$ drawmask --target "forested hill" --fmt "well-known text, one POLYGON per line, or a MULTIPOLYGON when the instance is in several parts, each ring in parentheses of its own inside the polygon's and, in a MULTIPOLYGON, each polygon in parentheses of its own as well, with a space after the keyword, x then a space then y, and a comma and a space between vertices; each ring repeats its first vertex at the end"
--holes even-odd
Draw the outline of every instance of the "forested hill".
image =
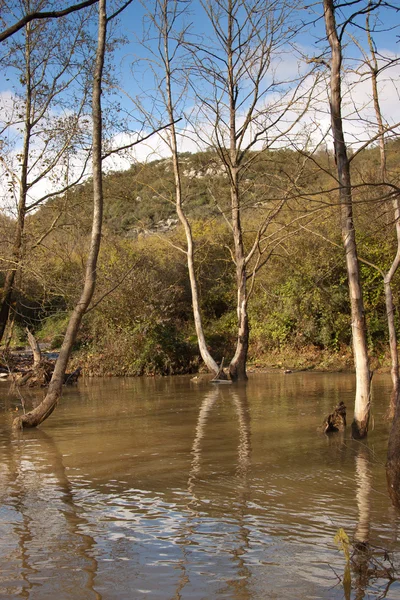
MULTIPOLYGON (((105 179, 105 223, 112 231, 123 235, 134 236, 136 232, 146 230, 156 230, 163 226, 163 222, 169 219, 177 219, 176 215, 174 195, 174 186, 172 172, 172 163, 170 159, 163 159, 143 164, 134 164, 129 170, 109 174, 105 179)), ((211 153, 200 153, 195 155, 187 154, 181 156, 181 161, 185 187, 184 193, 188 215, 193 218, 206 218, 216 213, 214 203, 209 193, 210 185, 215 183, 215 178, 219 179, 219 188, 224 188, 224 180, 219 162, 211 153)))
MULTIPOLYGON (((265 266, 254 265, 254 277, 248 283, 252 290, 250 300, 250 362, 261 365, 272 364, 290 367, 345 366, 350 354, 351 335, 345 262, 341 241, 333 156, 323 151, 309 158, 290 149, 253 153, 242 182, 245 193, 241 214, 245 244, 250 248, 261 219, 270 219, 262 240, 265 266)), ((185 239, 175 211, 172 161, 164 159, 144 164, 135 164, 127 171, 109 173, 104 178, 105 220, 96 294, 75 348, 75 360, 84 364, 87 372, 105 374, 181 373, 197 370, 200 362, 194 330, 185 252, 185 239)), ((23 342, 26 323, 33 327, 39 339, 57 347, 62 339, 68 314, 80 292, 91 220, 91 182, 87 182, 64 196, 49 202, 28 219, 25 237, 26 253, 14 300, 15 321, 13 343, 23 342)), ((231 232, 226 219, 229 203, 229 186, 217 156, 209 152, 181 155, 184 208, 190 221, 196 248, 195 261, 207 342, 217 358, 232 356, 236 335, 236 294, 231 232)), ((388 341, 381 270, 389 267, 396 249, 389 187, 378 185, 380 168, 378 147, 357 154, 352 163, 355 217, 362 268, 370 350, 376 364, 383 364, 388 341)), ((399 141, 387 144, 388 168, 393 183, 397 181, 399 141)), ((13 223, 5 218, 1 221, 4 257, 10 252, 7 233, 13 223)))

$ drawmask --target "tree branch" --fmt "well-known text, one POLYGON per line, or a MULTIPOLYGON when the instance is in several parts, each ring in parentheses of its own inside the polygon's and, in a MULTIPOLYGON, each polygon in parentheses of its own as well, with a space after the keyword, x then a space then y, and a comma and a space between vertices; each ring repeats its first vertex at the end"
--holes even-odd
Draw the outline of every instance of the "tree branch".
POLYGON ((0 34, 0 42, 5 41, 9 37, 21 30, 26 25, 33 20, 37 20, 62 17, 97 3, 99 0, 88 0, 59 11, 51 11, 37 12, 37 11, 29 13, 13 25, 0 34))

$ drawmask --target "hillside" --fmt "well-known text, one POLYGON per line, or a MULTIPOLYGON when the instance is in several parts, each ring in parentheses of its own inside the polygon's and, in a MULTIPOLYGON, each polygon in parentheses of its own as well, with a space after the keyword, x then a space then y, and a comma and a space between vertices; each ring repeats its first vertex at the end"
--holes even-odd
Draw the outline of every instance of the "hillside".
MULTIPOLYGON (((251 331, 250 359, 255 364, 285 364, 295 368, 321 365, 339 367, 348 364, 351 339, 346 273, 340 235, 335 181, 329 173, 334 167, 330 153, 320 153, 307 160, 292 150, 253 153, 243 180, 245 191, 242 212, 245 244, 250 248, 260 222, 284 199, 284 207, 269 224, 264 244, 270 258, 255 280, 249 308, 251 331)), ((164 159, 145 164, 136 164, 126 171, 106 174, 104 184, 105 202, 104 231, 94 307, 87 316, 75 350, 76 360, 84 363, 88 372, 126 374, 187 372, 197 370, 200 364, 194 331, 186 263, 184 238, 175 213, 173 180, 170 160, 164 159)), ((28 220, 26 239, 30 247, 16 295, 16 327, 14 339, 23 338, 22 327, 28 322, 39 338, 55 347, 60 343, 67 313, 75 300, 80 286, 91 216, 91 185, 88 181, 66 197, 53 199, 28 220)), ((235 276, 231 255, 231 234, 224 217, 229 201, 229 191, 222 167, 216 156, 209 152, 182 156, 184 208, 191 222, 196 248, 196 266, 207 340, 217 358, 230 357, 236 337, 235 276)), ((371 352, 377 365, 385 362, 387 332, 381 274, 367 262, 384 269, 389 265, 395 251, 393 220, 387 189, 373 183, 379 180, 379 151, 374 148, 360 154, 353 161, 356 221, 360 252, 365 261, 362 267, 371 352)), ((393 181, 397 181, 397 141, 388 146, 388 166, 393 181)))

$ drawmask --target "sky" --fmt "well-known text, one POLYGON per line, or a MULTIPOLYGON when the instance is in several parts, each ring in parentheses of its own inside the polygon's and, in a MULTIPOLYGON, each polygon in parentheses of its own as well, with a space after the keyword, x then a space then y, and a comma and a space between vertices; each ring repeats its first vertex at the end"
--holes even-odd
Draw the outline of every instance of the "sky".
MULTIPOLYGON (((298 23, 300 19, 305 25, 301 34, 296 37, 295 43, 297 52, 287 45, 275 60, 280 79, 296 78, 300 70, 305 71, 305 61, 300 61, 300 52, 305 57, 310 58, 323 55, 327 48, 322 2, 316 2, 300 13, 293 8, 293 19, 298 23)), ((135 37, 144 14, 143 8, 138 3, 129 6, 121 21, 122 31, 131 42, 119 50, 117 60, 124 85, 133 97, 138 85, 155 89, 150 77, 146 78, 146 71, 140 63, 136 68, 132 66, 133 58, 141 56, 143 51, 135 41, 135 37), (138 76, 135 81, 135 69, 138 76)), ((365 77, 353 73, 347 74, 343 90, 348 94, 343 106, 349 118, 347 125, 348 143, 356 146, 362 124, 355 108, 362 110, 365 118, 372 116, 370 81, 365 77)), ((394 58, 400 55, 400 11, 394 15, 392 10, 380 10, 379 17, 371 19, 371 25, 374 29, 374 41, 382 57, 394 58)), ((400 122, 400 67, 395 65, 387 73, 380 76, 381 103, 385 118, 390 122, 400 122)), ((349 27, 343 39, 345 45, 344 52, 348 60, 345 64, 346 69, 350 63, 360 68, 361 50, 352 42, 356 39, 363 48, 368 48, 365 32, 361 29, 365 24, 365 16, 355 19, 356 26, 349 27)), ((212 43, 213 35, 204 12, 199 1, 194 1, 186 17, 186 23, 191 23, 196 33, 204 38, 210 37, 212 43)), ((327 109, 326 83, 321 83, 319 87, 320 101, 316 103, 312 119, 321 125, 319 135, 329 129, 330 119, 327 109)), ((135 150, 135 156, 140 160, 168 153, 168 149, 158 140, 154 139, 135 150)), ((185 122, 185 130, 189 135, 181 140, 181 150, 196 151, 197 145, 193 141, 190 129, 185 122)), ((349 11, 339 10, 337 14, 337 22, 339 26, 351 15, 349 11)), ((124 161, 115 160, 114 165, 123 167, 124 161)), ((124 139, 124 135, 118 135, 119 140, 124 139)), ((191 99, 189 95, 188 106, 190 107, 191 99)), ((367 3, 361 0, 364 7, 367 3)), ((128 99, 125 106, 129 106, 128 99)), ((366 139, 364 134, 362 142, 366 139)))
MULTIPOLYGON (((152 76, 152 70, 157 70, 153 56, 140 45, 146 8, 135 0, 121 16, 115 30, 116 35, 125 38, 126 42, 116 50, 113 60, 113 89, 106 85, 104 96, 104 107, 109 100, 120 105, 119 112, 106 117, 114 127, 110 142, 113 147, 126 144, 142 135, 148 134, 151 128, 149 120, 143 123, 143 114, 137 107, 139 99, 145 112, 154 114, 160 107, 161 94, 152 76)), ((345 93, 344 110, 347 115, 346 130, 348 144, 355 146, 364 142, 373 132, 371 126, 366 126, 366 120, 372 119, 370 83, 361 64, 361 47, 367 48, 364 30, 365 17, 359 17, 343 36, 346 69, 351 63, 353 71, 346 74, 343 89, 345 93)), ((284 44, 273 58, 271 65, 276 71, 274 77, 282 81, 294 79, 308 68, 306 58, 323 57, 327 46, 322 15, 322 2, 316 2, 300 12, 293 8, 290 17, 298 24, 300 20, 306 24, 293 45, 284 44)), ((380 65, 384 64, 384 57, 395 58, 400 55, 400 12, 379 10, 379 20, 370 20, 375 29, 374 40, 380 56, 380 65)), ((380 98, 385 121, 391 123, 400 121, 400 66, 395 64, 380 76, 380 98)), ((114 156, 105 162, 105 169, 124 169, 129 167, 133 160, 150 160, 168 155, 168 149, 159 135, 155 136, 121 156, 114 156)), ((326 81, 322 79, 314 89, 315 103, 302 124, 312 132, 313 144, 325 135, 329 128, 330 120, 327 108, 326 81)), ((0 130, 7 118, 11 122, 15 104, 15 93, 21 91, 20 75, 13 67, 4 71, 4 59, 0 64, 3 75, 0 79, 0 130)), ((205 41, 211 49, 216 40, 200 2, 195 0, 185 14, 184 22, 192 27, 197 40, 205 41)), ((0 167, 18 175, 18 156, 22 141, 22 135, 17 126, 10 125, 3 133, 3 140, 13 142, 8 149, 3 143, 0 167)), ((191 125, 183 118, 179 125, 184 135, 180 139, 180 150, 194 152, 199 148, 199 141, 195 139, 199 129, 198 123, 191 125)), ((61 166, 55 170, 53 178, 45 178, 30 191, 32 203, 44 193, 58 189, 65 169, 61 166)), ((56 119, 60 116, 69 117, 71 110, 61 101, 53 104, 50 117, 56 119)), ((179 109, 180 116, 191 112, 196 104, 193 93, 188 93, 179 109)), ((273 86, 265 97, 263 107, 273 104, 277 98, 279 86, 273 86)), ((71 170, 78 172, 84 162, 84 151, 75 153, 71 170)), ((0 187, 0 204, 13 203, 13 198, 3 199, 7 192, 4 175, 0 187)), ((198 77, 195 84, 203 92, 207 91, 208 83, 198 77)), ((339 25, 351 14, 347 12, 337 12, 337 20, 339 25)), ((201 130, 203 139, 212 132, 210 126, 203 123, 201 130)), ((265 85, 272 85, 273 75, 267 73, 264 78, 265 85)), ((307 78, 303 84, 303 91, 311 86, 312 78, 307 78)), ((0 60, 4 57, 7 47, 4 43, 0 48, 0 60)), ((296 118, 296 109, 288 112, 288 118, 296 118)), ((39 155, 43 143, 38 141, 35 151, 39 155)), ((86 120, 87 133, 90 134, 90 115, 86 120)), ((161 111, 157 122, 162 122, 164 118, 161 111)), ((365 5, 366 1, 360 0, 360 4, 365 5)), ((239 124, 244 117, 239 115, 239 124)), ((320 72, 326 71, 322 65, 320 72)), ((32 178, 36 174, 32 168, 32 178)))

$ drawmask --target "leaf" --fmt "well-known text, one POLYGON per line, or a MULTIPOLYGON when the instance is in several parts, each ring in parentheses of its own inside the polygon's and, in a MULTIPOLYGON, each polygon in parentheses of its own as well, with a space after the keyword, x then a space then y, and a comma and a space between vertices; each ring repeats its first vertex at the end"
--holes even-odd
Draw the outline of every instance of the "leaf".
POLYGON ((334 538, 334 542, 335 542, 339 550, 343 551, 347 564, 350 560, 350 542, 349 538, 347 534, 343 528, 339 528, 334 538))

